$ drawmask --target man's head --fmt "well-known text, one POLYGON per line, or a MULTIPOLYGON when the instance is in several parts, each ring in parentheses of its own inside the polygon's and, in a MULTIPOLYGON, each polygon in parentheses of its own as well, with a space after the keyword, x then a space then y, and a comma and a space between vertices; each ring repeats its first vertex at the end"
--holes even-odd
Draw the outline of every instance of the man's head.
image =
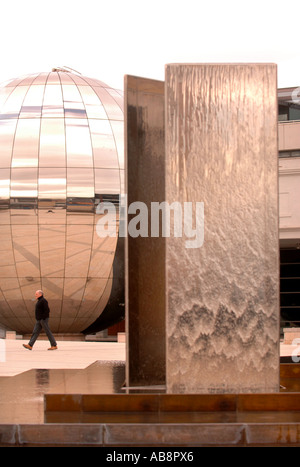
POLYGON ((39 297, 43 296, 43 291, 42 290, 38 290, 35 292, 35 296, 38 300, 39 297))

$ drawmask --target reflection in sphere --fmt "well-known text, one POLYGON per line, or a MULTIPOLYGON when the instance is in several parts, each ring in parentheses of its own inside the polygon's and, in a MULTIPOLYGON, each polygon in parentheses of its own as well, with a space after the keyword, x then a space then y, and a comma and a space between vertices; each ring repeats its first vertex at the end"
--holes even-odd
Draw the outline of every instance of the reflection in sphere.
POLYGON ((123 190, 124 170, 123 123, 123 93, 111 88, 102 82, 62 69, 56 69, 49 73, 40 73, 15 79, 0 86, 0 246, 1 252, 0 275, 0 325, 21 333, 31 333, 35 321, 34 312, 34 291, 42 289, 50 305, 51 330, 56 333, 78 333, 91 325, 104 309, 110 297, 113 278, 112 270, 118 238, 114 237, 99 238, 96 232, 96 224, 99 217, 96 210, 101 201, 110 201, 117 204, 123 190))

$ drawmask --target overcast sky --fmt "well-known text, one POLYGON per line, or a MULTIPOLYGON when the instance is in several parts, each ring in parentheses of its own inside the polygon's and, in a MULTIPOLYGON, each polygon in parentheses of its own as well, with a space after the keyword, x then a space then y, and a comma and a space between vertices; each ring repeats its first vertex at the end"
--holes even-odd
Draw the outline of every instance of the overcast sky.
POLYGON ((244 62, 270 62, 278 64, 278 87, 300 86, 300 53, 299 30, 300 0, 243 0, 98 0, 25 0, 1 1, 1 25, 0 29, 1 53, 0 82, 26 74, 49 71, 56 66, 68 66, 89 77, 98 78, 113 87, 122 89, 125 73, 155 79, 164 80, 164 68, 167 63, 244 62))

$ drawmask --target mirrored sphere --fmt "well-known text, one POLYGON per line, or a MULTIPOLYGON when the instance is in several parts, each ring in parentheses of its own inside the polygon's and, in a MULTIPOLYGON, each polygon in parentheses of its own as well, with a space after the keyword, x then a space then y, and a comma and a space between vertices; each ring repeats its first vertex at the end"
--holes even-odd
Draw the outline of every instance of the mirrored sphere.
POLYGON ((21 333, 31 333, 35 322, 34 311, 35 303, 34 294, 37 289, 42 289, 50 305, 51 330, 56 333, 77 333, 87 328, 103 311, 110 296, 112 284, 112 269, 118 237, 98 237, 96 227, 100 216, 97 206, 105 200, 118 204, 119 196, 123 192, 124 172, 123 111, 123 94, 101 82, 63 69, 55 69, 51 72, 40 73, 15 79, 0 86, 0 247, 1 251, 0 274, 0 325, 21 333))

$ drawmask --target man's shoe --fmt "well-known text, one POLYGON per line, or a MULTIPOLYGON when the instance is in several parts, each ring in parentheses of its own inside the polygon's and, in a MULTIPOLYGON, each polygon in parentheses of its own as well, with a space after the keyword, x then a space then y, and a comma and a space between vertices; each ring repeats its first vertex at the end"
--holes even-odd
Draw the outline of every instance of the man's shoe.
POLYGON ((31 346, 28 344, 23 344, 23 347, 29 350, 32 350, 32 346, 31 346))
POLYGON ((47 350, 56 350, 57 348, 57 346, 52 346, 47 350))

